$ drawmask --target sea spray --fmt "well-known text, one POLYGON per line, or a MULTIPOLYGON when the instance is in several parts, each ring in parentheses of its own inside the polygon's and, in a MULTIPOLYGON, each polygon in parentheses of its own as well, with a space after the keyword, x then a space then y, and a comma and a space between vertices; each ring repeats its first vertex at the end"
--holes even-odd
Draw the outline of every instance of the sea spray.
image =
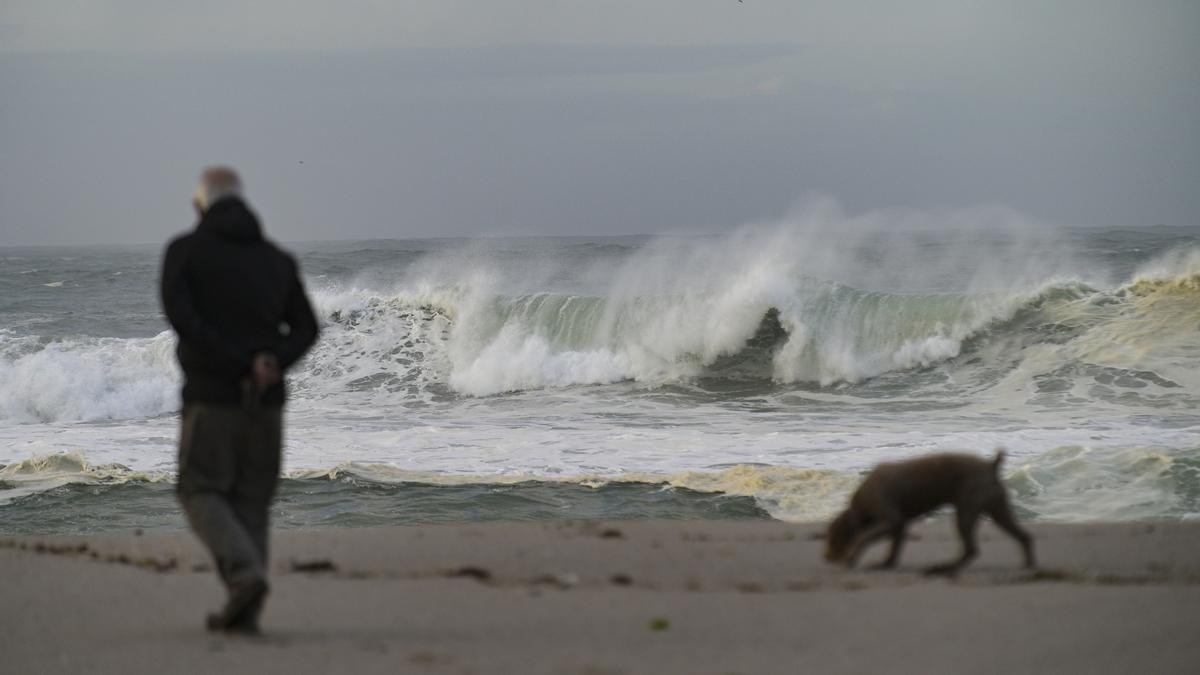
MULTIPOLYGON (((546 292, 495 296, 493 288, 520 288, 505 269, 449 273, 460 296, 446 310, 456 316, 446 348, 451 362, 450 384, 456 391, 475 396, 507 391, 630 380, 654 384, 698 377, 719 359, 741 352, 768 313, 774 311, 790 337, 777 347, 775 365, 765 376, 783 382, 809 381, 827 384, 843 380, 856 381, 892 370, 922 366, 956 356, 963 341, 991 323, 1008 317, 1052 281, 1031 275, 1031 260, 1042 260, 1043 270, 1059 269, 1032 252, 1054 249, 1027 243, 1028 231, 1014 237, 992 231, 989 256, 964 258, 969 248, 960 231, 950 243, 940 241, 934 259, 911 265, 922 253, 873 218, 849 218, 822 204, 799 213, 795 220, 768 226, 747 226, 725 236, 701 238, 667 237, 647 242, 614 270, 608 287, 592 296, 546 292), (974 293, 918 294, 866 290, 832 280, 841 277, 896 288, 898 274, 911 276, 905 285, 919 289, 966 265, 976 268, 960 283, 967 288, 992 288, 974 293), (875 260, 882 238, 888 262, 886 276, 875 260), (998 284, 1000 268, 1010 273, 1006 283, 998 284)), ((954 213, 906 225, 916 239, 952 227, 964 227, 971 214, 954 213)), ((428 276, 448 273, 423 271, 421 287, 429 287, 428 276)), ((540 280, 555 275, 544 270, 533 277, 540 280)), ((988 222, 1004 217, 988 212, 988 222)))

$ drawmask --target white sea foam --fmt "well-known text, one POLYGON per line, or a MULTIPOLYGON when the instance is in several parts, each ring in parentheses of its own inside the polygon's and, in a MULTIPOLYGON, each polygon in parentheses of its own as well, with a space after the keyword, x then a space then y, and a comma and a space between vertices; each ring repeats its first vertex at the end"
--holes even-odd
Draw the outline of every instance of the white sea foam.
POLYGON ((179 404, 177 368, 173 351, 175 341, 170 333, 164 332, 153 338, 129 339, 107 338, 83 338, 55 341, 42 346, 32 339, 0 339, 0 420, 22 423, 66 421, 86 421, 151 417, 177 409, 179 404))
MULTIPOLYGON (((1008 460, 1006 478, 1018 507, 1035 519, 1060 522, 1141 520, 1151 518, 1200 518, 1200 448, 1135 447, 1103 448, 1064 445, 1041 454, 1008 460)), ((449 487, 469 485, 517 485, 528 482, 570 483, 595 488, 614 483, 637 483, 752 498, 773 517, 792 522, 825 521, 843 508, 862 475, 856 471, 739 464, 721 470, 673 472, 629 472, 598 474, 548 475, 524 472, 493 474, 453 473, 401 469, 389 464, 345 462, 329 468, 291 470, 285 477, 292 480, 338 480, 349 476, 357 482, 437 485, 449 487)), ((61 453, 34 457, 0 468, 0 505, 35 493, 68 485, 117 485, 133 482, 168 482, 174 479, 172 472, 135 470, 119 464, 91 465, 81 453, 61 453)))
POLYGON ((1200 518, 1200 447, 1120 447, 1063 446, 1018 463, 1011 470, 1008 479, 1015 492, 1017 502, 1040 519, 1069 522, 1135 520, 1164 517, 1193 519, 1200 518))
POLYGON ((0 467, 0 484, 6 484, 0 490, 0 506, 26 496, 68 485, 117 484, 142 481, 165 482, 173 479, 173 475, 163 472, 149 472, 135 471, 121 464, 91 465, 81 452, 66 452, 35 456, 0 467))

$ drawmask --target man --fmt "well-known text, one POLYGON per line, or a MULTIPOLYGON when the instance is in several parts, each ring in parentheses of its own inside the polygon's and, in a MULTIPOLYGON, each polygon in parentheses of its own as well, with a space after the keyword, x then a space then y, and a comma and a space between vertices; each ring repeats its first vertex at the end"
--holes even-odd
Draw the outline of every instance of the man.
POLYGON ((200 220, 195 230, 172 241, 166 250, 161 277, 161 298, 169 322, 178 334, 178 358, 185 376, 179 462, 178 496, 193 530, 213 554, 219 575, 229 591, 224 610, 207 616, 209 630, 255 633, 266 594, 268 511, 279 475, 285 390, 282 374, 310 348, 317 336, 317 324, 292 257, 264 238, 257 219, 244 200, 238 175, 227 167, 204 170, 193 202, 200 220))

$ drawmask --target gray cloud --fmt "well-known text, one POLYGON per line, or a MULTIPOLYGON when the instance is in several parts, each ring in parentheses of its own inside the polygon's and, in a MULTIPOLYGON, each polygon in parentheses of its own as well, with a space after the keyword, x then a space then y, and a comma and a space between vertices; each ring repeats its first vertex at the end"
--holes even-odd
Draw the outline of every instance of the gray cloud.
POLYGON ((923 2, 902 12, 890 3, 842 5, 781 2, 543 3, 378 3, 334 12, 332 4, 247 2, 242 24, 226 28, 233 3, 178 10, 156 3, 35 3, 7 2, 0 21, 29 26, 19 49, 0 54, 0 140, 0 244, 156 241, 188 225, 191 184, 203 164, 228 161, 241 168, 272 233, 283 239, 465 235, 488 233, 609 234, 721 228, 778 215, 800 195, 816 190, 839 196, 851 210, 891 206, 932 207, 1000 202, 1048 220, 1085 225, 1196 224, 1200 219, 1200 136, 1194 133, 1200 110, 1199 50, 1187 27, 1199 13, 1192 4, 1055 3, 1054 7, 923 2), (262 51, 283 42, 297 51, 262 51))

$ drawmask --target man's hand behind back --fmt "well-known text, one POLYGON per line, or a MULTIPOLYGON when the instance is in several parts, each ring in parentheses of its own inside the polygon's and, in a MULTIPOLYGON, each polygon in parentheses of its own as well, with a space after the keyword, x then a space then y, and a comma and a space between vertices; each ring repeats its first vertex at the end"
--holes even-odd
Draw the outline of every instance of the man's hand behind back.
POLYGON ((281 381, 281 372, 278 359, 275 355, 267 352, 260 352, 254 355, 252 363, 252 378, 256 391, 260 394, 281 381))

